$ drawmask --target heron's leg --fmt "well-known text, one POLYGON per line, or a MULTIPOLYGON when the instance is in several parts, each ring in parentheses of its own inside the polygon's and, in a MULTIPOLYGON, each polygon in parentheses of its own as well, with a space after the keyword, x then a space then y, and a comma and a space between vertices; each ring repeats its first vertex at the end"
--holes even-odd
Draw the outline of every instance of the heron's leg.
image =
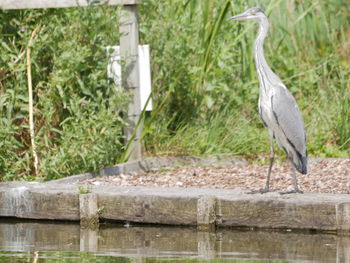
POLYGON ((266 193, 270 191, 270 186, 269 188, 271 174, 273 163, 274 163, 275 155, 273 141, 273 134, 270 134, 270 160, 268 172, 266 181, 265 188, 257 190, 253 190, 247 193, 249 194, 262 193, 260 194, 266 193))
POLYGON ((290 162, 291 166, 291 170, 292 178, 293 182, 294 190, 285 192, 281 192, 280 194, 284 194, 299 193, 303 193, 303 191, 299 189, 298 184, 296 173, 296 170, 293 164, 293 162, 291 158, 288 158, 290 162))
POLYGON ((266 181, 265 190, 267 192, 269 191, 269 187, 271 174, 273 164, 275 159, 275 155, 273 143, 273 139, 270 135, 270 160, 268 172, 266 181))

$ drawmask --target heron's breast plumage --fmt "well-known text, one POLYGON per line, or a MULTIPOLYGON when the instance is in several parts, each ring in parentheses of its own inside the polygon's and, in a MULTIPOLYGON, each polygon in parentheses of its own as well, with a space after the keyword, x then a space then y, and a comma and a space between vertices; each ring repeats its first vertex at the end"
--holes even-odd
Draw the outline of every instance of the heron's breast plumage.
POLYGON ((274 128, 273 113, 271 105, 271 97, 273 96, 273 92, 271 91, 266 92, 264 91, 260 91, 259 102, 259 108, 260 118, 269 129, 273 129, 274 128))

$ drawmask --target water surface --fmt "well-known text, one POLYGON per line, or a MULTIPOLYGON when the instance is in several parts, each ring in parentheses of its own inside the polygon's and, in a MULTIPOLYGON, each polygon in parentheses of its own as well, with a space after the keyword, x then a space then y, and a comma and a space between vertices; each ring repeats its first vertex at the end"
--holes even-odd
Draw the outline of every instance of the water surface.
POLYGON ((154 226, 142 226, 102 224, 98 230, 81 229, 78 223, 67 223, 37 222, 8 220, 0 222, 0 262, 130 262, 163 262, 167 261, 194 262, 208 261, 213 262, 350 262, 350 237, 327 234, 316 234, 281 232, 224 230, 220 229, 215 232, 199 232, 194 228, 154 226))

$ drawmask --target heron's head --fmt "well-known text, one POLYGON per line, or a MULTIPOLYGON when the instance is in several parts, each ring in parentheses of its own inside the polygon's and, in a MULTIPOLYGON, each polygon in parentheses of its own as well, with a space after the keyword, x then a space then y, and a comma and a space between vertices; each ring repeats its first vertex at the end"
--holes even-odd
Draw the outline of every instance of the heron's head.
POLYGON ((240 14, 236 15, 232 17, 228 18, 228 20, 251 20, 258 21, 262 19, 262 18, 266 18, 266 16, 264 12, 261 8, 255 7, 253 7, 240 14))

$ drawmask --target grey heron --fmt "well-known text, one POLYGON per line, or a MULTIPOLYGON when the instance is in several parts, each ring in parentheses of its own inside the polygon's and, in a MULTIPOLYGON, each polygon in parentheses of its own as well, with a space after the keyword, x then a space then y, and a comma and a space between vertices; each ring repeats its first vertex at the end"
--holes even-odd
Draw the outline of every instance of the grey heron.
POLYGON ((268 128, 270 140, 270 161, 265 188, 256 191, 252 191, 252 193, 258 192, 265 193, 270 191, 270 177, 275 155, 273 143, 275 138, 277 143, 286 153, 291 164, 291 168, 294 190, 286 193, 302 193, 298 186, 298 182, 296 176, 295 169, 302 174, 307 174, 307 160, 306 135, 303 120, 295 99, 285 86, 281 80, 271 69, 267 63, 264 55, 263 44, 268 32, 269 24, 267 17, 261 8, 254 7, 249 9, 242 13, 229 18, 228 20, 252 20, 258 22, 260 29, 254 45, 254 58, 259 81, 259 102, 258 104, 260 117, 265 126, 268 128))

